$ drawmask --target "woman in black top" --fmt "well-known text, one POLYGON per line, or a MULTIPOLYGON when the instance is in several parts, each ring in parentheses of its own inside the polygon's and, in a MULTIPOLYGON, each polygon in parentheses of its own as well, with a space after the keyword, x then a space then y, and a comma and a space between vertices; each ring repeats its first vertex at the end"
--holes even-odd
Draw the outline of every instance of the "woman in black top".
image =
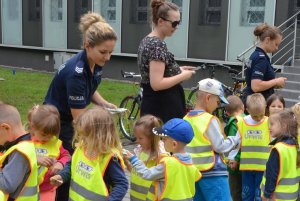
POLYGON ((179 8, 173 3, 162 0, 151 0, 153 31, 142 40, 139 46, 138 53, 138 64, 142 77, 141 83, 143 90, 143 96, 141 110, 141 115, 148 114, 154 115, 160 118, 165 122, 172 118, 182 118, 185 114, 185 100, 183 88, 180 84, 181 82, 190 78, 194 73, 195 75, 194 67, 186 66, 179 67, 174 58, 174 56, 168 49, 164 39, 172 35, 176 30, 180 22, 180 15, 179 8))
POLYGON ((249 59, 248 67, 246 71, 246 81, 247 85, 246 92, 246 96, 250 95, 254 93, 261 93, 266 99, 274 93, 274 88, 280 88, 284 87, 286 78, 282 77, 275 78, 275 73, 273 68, 270 62, 270 59, 267 53, 273 53, 277 51, 280 44, 282 40, 282 35, 276 27, 264 23, 257 26, 254 31, 254 35, 256 36, 259 41, 259 43, 249 59))

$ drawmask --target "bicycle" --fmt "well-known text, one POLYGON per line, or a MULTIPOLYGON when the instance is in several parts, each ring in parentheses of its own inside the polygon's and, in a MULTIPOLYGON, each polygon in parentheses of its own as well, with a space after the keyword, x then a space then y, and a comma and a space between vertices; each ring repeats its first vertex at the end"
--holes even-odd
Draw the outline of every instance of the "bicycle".
MULTIPOLYGON (((245 86, 245 78, 242 78, 238 76, 242 73, 238 71, 234 69, 233 69, 229 66, 221 64, 207 64, 205 63, 200 66, 196 67, 198 70, 202 70, 209 69, 210 71, 210 78, 213 79, 215 78, 215 67, 219 66, 225 69, 229 72, 231 78, 234 82, 232 87, 226 85, 222 83, 223 90, 224 92, 224 96, 226 97, 230 95, 235 95, 241 98, 242 98, 243 94, 243 90, 245 86)), ((198 91, 198 86, 194 86, 196 87, 192 87, 187 99, 186 104, 187 108, 187 112, 193 109, 194 108, 195 96, 195 92, 198 91)), ((222 104, 212 113, 224 122, 226 123, 229 119, 230 118, 226 115, 225 106, 226 105, 222 104)))
MULTIPOLYGON (((127 110, 119 115, 119 121, 120 129, 125 138, 133 142, 136 140, 133 133, 133 126, 135 121, 140 114, 141 103, 142 99, 142 95, 143 89, 140 87, 137 93, 138 94, 126 96, 127 97, 123 98, 120 104, 120 108, 124 108, 127 109, 127 110)), ((132 79, 130 78, 136 79, 140 79, 142 75, 131 72, 126 72, 122 70, 121 71, 122 77, 132 79)), ((140 86, 140 85, 139 83, 135 82, 135 79, 133 82, 134 87, 140 86)))

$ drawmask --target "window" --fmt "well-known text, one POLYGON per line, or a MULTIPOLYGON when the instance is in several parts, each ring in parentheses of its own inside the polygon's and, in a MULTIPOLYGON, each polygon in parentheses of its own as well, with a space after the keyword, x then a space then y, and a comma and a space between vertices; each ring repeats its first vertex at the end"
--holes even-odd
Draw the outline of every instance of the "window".
POLYGON ((51 21, 61 21, 63 20, 62 5, 62 0, 51 0, 50 17, 51 21))
POLYGON ((265 12, 265 0, 243 0, 241 5, 242 7, 241 12, 241 25, 244 26, 255 26, 260 23, 264 22, 265 12))
POLYGON ((221 16, 222 0, 205 0, 200 3, 199 22, 200 25, 220 25, 221 23, 221 16))
POLYGON ((148 14, 148 1, 146 0, 132 0, 131 3, 131 23, 147 24, 148 14))
POLYGON ((176 4, 179 8, 180 12, 180 17, 181 19, 180 20, 182 21, 182 0, 172 0, 172 3, 176 4))
POLYGON ((108 22, 115 22, 116 18, 116 0, 109 0, 107 9, 106 10, 106 14, 105 18, 106 18, 108 22))
POLYGON ((40 20, 40 0, 29 0, 29 7, 28 5, 29 12, 28 12, 29 14, 28 19, 29 21, 33 21, 40 20))
POLYGON ((19 19, 19 13, 18 9, 19 5, 19 1, 17 0, 10 0, 5 2, 9 3, 8 4, 8 19, 11 20, 15 20, 19 19))

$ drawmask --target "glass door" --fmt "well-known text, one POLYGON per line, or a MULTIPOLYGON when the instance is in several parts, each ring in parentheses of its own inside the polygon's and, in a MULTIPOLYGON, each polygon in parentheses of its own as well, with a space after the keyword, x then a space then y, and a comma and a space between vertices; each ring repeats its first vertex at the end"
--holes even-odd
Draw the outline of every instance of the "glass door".
POLYGON ((18 45, 22 45, 22 0, 2 0, 2 7, 1 5, 2 11, 2 38, 3 44, 18 45))
POLYGON ((43 43, 44 47, 50 48, 67 49, 67 1, 65 0, 43 0, 44 15, 43 16, 43 43))

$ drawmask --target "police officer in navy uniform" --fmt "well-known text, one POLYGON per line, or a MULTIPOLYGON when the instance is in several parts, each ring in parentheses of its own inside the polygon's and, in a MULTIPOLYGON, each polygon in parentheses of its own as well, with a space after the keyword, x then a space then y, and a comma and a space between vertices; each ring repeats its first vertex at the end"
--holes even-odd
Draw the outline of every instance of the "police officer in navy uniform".
MULTIPOLYGON (((74 151, 72 146, 73 130, 72 122, 80 115, 91 102, 97 105, 109 108, 117 108, 114 104, 108 102, 97 92, 97 88, 101 81, 102 71, 103 65, 109 60, 117 39, 116 34, 112 28, 99 14, 93 13, 87 13, 81 17, 79 29, 82 32, 83 44, 84 49, 68 60, 65 64, 61 65, 50 85, 45 100, 45 104, 51 104, 57 107, 60 113, 61 125, 61 130, 59 136, 63 143, 64 148, 68 150, 71 155, 74 151)), ((58 190, 56 200, 63 201, 68 199, 69 186, 62 185, 58 190)))
POLYGON ((284 87, 286 78, 282 77, 275 78, 275 72, 270 62, 270 59, 267 53, 272 53, 277 51, 280 44, 282 40, 282 35, 278 28, 264 23, 257 26, 254 31, 254 35, 256 36, 259 41, 259 43, 255 50, 250 57, 247 65, 246 74, 246 82, 247 86, 245 90, 246 90, 246 95, 245 100, 248 95, 255 93, 261 93, 266 99, 274 93, 274 88, 280 88, 284 87))

